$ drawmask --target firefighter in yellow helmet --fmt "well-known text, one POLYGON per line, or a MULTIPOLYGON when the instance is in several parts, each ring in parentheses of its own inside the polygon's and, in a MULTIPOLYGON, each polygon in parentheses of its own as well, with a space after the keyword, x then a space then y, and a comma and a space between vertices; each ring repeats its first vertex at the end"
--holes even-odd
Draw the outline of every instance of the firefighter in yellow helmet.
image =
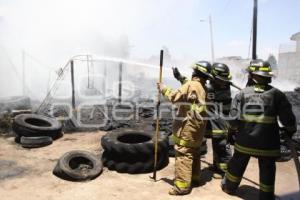
POLYGON ((206 107, 205 103, 206 97, 206 93, 204 87, 208 75, 205 66, 208 62, 201 62, 203 63, 193 67, 192 80, 185 83, 177 90, 173 90, 170 88, 158 83, 158 88, 166 98, 178 107, 178 110, 172 126, 175 154, 175 176, 174 187, 169 192, 170 195, 184 195, 190 193, 192 184, 199 184, 200 178, 200 160, 199 149, 203 138, 206 125, 204 118, 206 114, 206 107))
POLYGON ((237 129, 234 154, 228 165, 228 169, 222 182, 222 187, 223 191, 229 194, 234 194, 240 183, 244 172, 251 156, 258 159, 259 169, 260 190, 259 197, 260 200, 274 200, 274 188, 276 169, 275 161, 280 155, 280 139, 278 121, 279 120, 290 137, 296 132, 296 120, 292 110, 292 107, 284 93, 270 85, 272 77, 272 73, 270 64, 261 60, 255 60, 250 63, 249 72, 249 80, 247 87, 239 92, 233 100, 230 115, 233 120, 230 121, 231 129, 237 129))

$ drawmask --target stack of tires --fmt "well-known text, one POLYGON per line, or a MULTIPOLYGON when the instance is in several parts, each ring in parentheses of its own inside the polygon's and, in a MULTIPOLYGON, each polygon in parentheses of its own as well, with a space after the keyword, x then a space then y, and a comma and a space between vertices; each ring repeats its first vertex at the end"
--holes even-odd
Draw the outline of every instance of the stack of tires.
POLYGON ((20 114, 15 117, 12 128, 16 135, 15 142, 20 143, 23 147, 28 148, 34 148, 46 146, 52 144, 53 140, 55 140, 63 136, 62 129, 62 124, 55 119, 40 115, 34 114, 20 114))
MULTIPOLYGON (((132 131, 127 131, 125 132, 113 132, 103 136, 101 140, 101 144, 104 150, 102 157, 103 164, 110 170, 114 170, 120 173, 127 173, 131 174, 148 173, 153 171, 154 167, 154 133, 148 133, 132 131)), ((169 146, 168 142, 168 138, 163 134, 158 141, 158 145, 157 170, 161 169, 167 166, 169 162, 168 148, 169 146)))

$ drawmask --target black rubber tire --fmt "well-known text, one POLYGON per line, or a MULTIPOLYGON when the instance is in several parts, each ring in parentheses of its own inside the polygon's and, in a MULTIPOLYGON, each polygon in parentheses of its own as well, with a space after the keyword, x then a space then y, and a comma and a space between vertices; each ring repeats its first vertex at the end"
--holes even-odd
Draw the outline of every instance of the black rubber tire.
MULTIPOLYGON (((137 161, 133 163, 125 162, 119 162, 110 157, 104 152, 102 156, 102 159, 104 166, 108 167, 109 170, 114 170, 120 173, 139 174, 152 172, 154 169, 154 164, 153 157, 145 161, 137 161)), ((169 159, 168 152, 163 153, 159 154, 157 164, 157 170, 163 169, 165 167, 169 164, 169 159)))
POLYGON ((50 137, 54 140, 59 138, 62 137, 62 124, 58 121, 55 119, 40 115, 34 114, 22 114, 15 117, 13 124, 13 130, 16 134, 16 135, 28 137, 35 137, 46 136, 50 137))
MULTIPOLYGON (((147 157, 152 156, 154 151, 154 144, 153 142, 154 134, 150 133, 137 132, 133 131, 128 131, 126 132, 116 132, 108 133, 107 135, 103 136, 101 140, 101 144, 104 150, 110 154, 121 156, 140 157, 138 156, 147 157)), ((161 135, 161 137, 158 141, 158 152, 167 151, 168 147, 168 141, 164 135, 161 135)))
POLYGON ((16 142, 14 143, 20 144, 20 140, 21 136, 17 135, 16 134, 14 141, 16 142))
MULTIPOLYGON (((102 157, 103 164, 111 170, 116 170, 117 172, 134 174, 141 173, 145 173, 153 171, 154 149, 154 144, 153 142, 155 134, 151 133, 146 133, 134 131, 128 131, 124 132, 114 132, 106 135, 101 139, 101 143, 104 150, 102 157)), ((168 142, 168 138, 166 134, 162 134, 158 141, 158 158, 157 169, 160 169, 168 165, 169 161, 168 150, 169 146, 168 142)))
POLYGON ((37 148, 47 146, 52 144, 53 142, 52 138, 47 136, 35 137, 26 137, 22 136, 20 139, 20 145, 21 143, 22 147, 27 148, 37 148))
POLYGON ((72 181, 85 181, 94 179, 99 176, 102 172, 103 170, 103 166, 101 160, 96 156, 87 151, 75 150, 76 151, 71 151, 64 154, 58 161, 53 171, 53 174, 62 179, 72 181), (80 167, 84 167, 82 166, 88 167, 90 168, 84 170, 80 167))
POLYGON ((172 136, 170 136, 168 137, 169 143, 169 150, 168 151, 169 157, 175 157, 174 140, 173 142, 172 136))

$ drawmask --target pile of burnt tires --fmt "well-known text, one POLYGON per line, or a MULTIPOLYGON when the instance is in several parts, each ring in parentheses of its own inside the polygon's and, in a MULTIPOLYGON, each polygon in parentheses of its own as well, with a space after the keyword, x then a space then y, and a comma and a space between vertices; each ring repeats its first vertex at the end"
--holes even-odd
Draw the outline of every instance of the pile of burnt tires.
POLYGON ((15 134, 16 135, 15 140, 16 143, 20 143, 24 148, 36 148, 46 146, 52 144, 53 140, 55 140, 63 136, 62 129, 62 124, 55 119, 40 115, 34 114, 21 114, 16 116, 13 122, 12 127, 15 134))
MULTIPOLYGON (((113 132, 109 133, 102 137, 101 144, 104 150, 102 157, 103 165, 107 167, 110 170, 114 170, 120 173, 127 173, 131 174, 148 173, 154 171, 154 140, 155 134, 151 133, 140 132, 134 131, 127 131, 125 132, 113 132)), ((158 141, 157 168, 158 170, 163 168, 167 166, 169 162, 169 157, 168 152, 169 148, 168 139, 169 138, 162 134, 158 141)))

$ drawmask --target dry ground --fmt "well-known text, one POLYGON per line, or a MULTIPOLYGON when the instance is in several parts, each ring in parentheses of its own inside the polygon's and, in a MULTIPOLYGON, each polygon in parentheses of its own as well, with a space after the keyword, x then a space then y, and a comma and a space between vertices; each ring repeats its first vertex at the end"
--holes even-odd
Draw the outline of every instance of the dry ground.
MULTIPOLYGON (((257 160, 252 159, 248 167, 237 196, 230 196, 222 192, 220 188, 220 180, 215 180, 211 178, 211 173, 207 169, 207 163, 211 163, 212 157, 210 152, 203 160, 202 169, 203 171, 202 176, 203 186, 194 189, 190 195, 181 197, 168 196, 167 192, 171 186, 173 177, 174 165, 174 159, 171 157, 169 166, 158 172, 159 181, 155 183, 149 179, 149 174, 134 175, 120 174, 113 171, 108 171, 105 167, 102 174, 97 178, 89 182, 79 183, 70 182, 62 180, 52 175, 52 171, 58 158, 64 153, 71 150, 87 150, 99 154, 101 150, 100 143, 100 138, 105 132, 97 132, 66 134, 64 137, 56 141, 50 146, 42 148, 27 150, 15 144, 13 138, 0 138, 0 200, 84 200, 117 199, 144 200, 193 199, 203 199, 207 200, 228 199, 257 199, 257 191, 258 175, 257 160)), ((298 184, 294 167, 293 162, 277 163, 276 195, 283 199, 300 199, 300 196, 291 198, 284 197, 284 195, 294 193, 298 191, 298 184)))

